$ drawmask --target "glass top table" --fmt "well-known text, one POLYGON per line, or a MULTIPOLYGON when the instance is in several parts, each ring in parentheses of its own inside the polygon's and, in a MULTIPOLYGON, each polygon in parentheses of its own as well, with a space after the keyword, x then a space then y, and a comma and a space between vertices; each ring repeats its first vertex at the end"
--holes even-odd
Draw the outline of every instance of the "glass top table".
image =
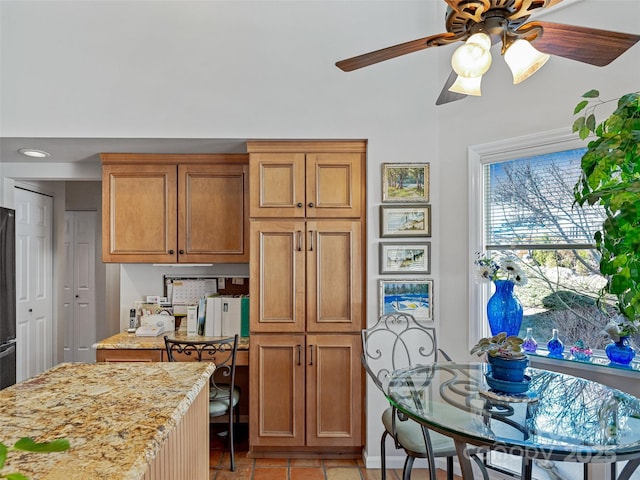
POLYGON ((628 461, 617 479, 627 480, 640 463, 640 399, 628 394, 592 381, 546 370, 527 368, 527 375, 530 379, 528 391, 522 394, 506 395, 491 390, 486 382, 487 363, 456 364, 455 362, 415 366, 394 371, 389 376, 384 386, 387 398, 398 410, 428 428, 453 438, 464 479, 469 480, 473 478, 469 456, 465 454, 465 445, 472 444, 523 457, 522 478, 531 478, 531 463, 533 459, 570 461, 586 463, 628 461))

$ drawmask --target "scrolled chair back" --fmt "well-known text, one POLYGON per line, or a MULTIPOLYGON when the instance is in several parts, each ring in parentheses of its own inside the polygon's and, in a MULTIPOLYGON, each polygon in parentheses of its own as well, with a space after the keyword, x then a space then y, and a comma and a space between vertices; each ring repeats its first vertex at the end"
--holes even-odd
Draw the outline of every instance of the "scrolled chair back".
POLYGON ((449 360, 448 356, 437 347, 436 332, 435 328, 426 326, 416 321, 415 317, 406 313, 393 313, 380 316, 375 325, 361 331, 363 348, 362 362, 369 375, 380 389, 383 389, 384 381, 392 371, 413 365, 433 363, 439 361, 439 353, 449 360))

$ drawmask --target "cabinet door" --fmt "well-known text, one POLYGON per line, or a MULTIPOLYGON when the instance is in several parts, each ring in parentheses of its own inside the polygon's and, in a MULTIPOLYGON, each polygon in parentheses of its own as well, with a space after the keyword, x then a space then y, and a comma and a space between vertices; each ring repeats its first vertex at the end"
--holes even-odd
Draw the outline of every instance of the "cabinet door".
POLYGON ((175 263, 177 259, 177 206, 176 189, 177 165, 103 165, 102 198, 103 262, 132 263, 175 263))
POLYGON ((251 222, 250 271, 250 294, 252 307, 250 311, 250 332, 303 332, 305 327, 305 234, 303 221, 285 220, 281 221, 271 220, 255 221, 251 222))
POLYGON ((306 307, 307 315, 307 330, 311 332, 359 332, 362 328, 363 292, 362 283, 363 279, 362 260, 361 225, 360 221, 330 220, 306 221, 307 301, 306 307))
POLYGON ((362 182, 364 181, 362 173, 364 156, 359 153, 315 153, 306 155, 306 218, 357 218, 361 217, 362 194, 363 190, 362 182))
POLYGON ((250 445, 255 446, 304 446, 305 418, 305 396, 304 335, 251 335, 250 340, 250 416, 250 445))
POLYGON ((185 164, 178 166, 178 261, 187 263, 210 262, 245 263, 249 261, 248 206, 249 195, 248 184, 248 164, 223 164, 217 165, 185 164))
POLYGON ((250 158, 250 217, 255 218, 271 218, 275 217, 294 218, 301 218, 305 216, 305 155, 301 153, 251 153, 250 158))
POLYGON ((360 339, 358 335, 321 335, 307 335, 307 353, 306 357, 307 369, 307 422, 306 445, 311 446, 362 446, 362 376, 362 369, 360 361, 360 339))

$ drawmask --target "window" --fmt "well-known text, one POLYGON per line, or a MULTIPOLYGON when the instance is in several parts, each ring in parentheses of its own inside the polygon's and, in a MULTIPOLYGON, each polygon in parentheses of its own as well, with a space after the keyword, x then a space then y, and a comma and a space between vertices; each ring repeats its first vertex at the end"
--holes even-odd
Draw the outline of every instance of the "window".
MULTIPOLYGON (((580 160, 586 148, 570 136, 552 132, 515 141, 470 148, 470 199, 471 265, 477 251, 491 255, 510 254, 518 257, 530 281, 526 286, 516 288, 516 294, 523 305, 524 315, 520 335, 524 336, 530 326, 539 345, 545 346, 554 328, 558 329, 566 351, 579 339, 592 349, 602 349, 606 343, 601 332, 609 317, 596 305, 601 289, 607 283, 599 272, 599 253, 594 247, 593 235, 600 227, 605 215, 600 207, 574 207, 573 188, 580 175, 580 160)), ((488 333, 484 310, 492 286, 481 287, 472 280, 471 291, 471 341, 488 333)))

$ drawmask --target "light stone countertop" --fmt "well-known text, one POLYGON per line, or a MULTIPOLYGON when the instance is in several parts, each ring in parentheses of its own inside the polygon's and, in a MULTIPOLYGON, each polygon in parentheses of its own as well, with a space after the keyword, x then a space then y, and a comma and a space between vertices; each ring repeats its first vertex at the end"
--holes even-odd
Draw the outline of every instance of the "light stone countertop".
POLYGON ((154 459, 167 436, 189 408, 214 371, 214 365, 208 362, 144 363, 63 363, 39 375, 0 391, 0 441, 10 446, 21 437, 30 437, 37 441, 48 441, 59 438, 68 438, 71 449, 58 453, 9 452, 3 473, 19 472, 34 480, 96 480, 103 479, 134 480, 144 477, 148 463, 154 459))
MULTIPOLYGON (((197 341, 218 339, 228 337, 211 337, 195 335, 187 335, 185 329, 172 332, 168 332, 154 337, 137 336, 133 333, 121 332, 98 342, 93 345, 93 349, 165 349, 164 335, 166 335, 171 339, 197 341)), ((238 344, 238 350, 249 350, 249 337, 240 337, 238 344)))

